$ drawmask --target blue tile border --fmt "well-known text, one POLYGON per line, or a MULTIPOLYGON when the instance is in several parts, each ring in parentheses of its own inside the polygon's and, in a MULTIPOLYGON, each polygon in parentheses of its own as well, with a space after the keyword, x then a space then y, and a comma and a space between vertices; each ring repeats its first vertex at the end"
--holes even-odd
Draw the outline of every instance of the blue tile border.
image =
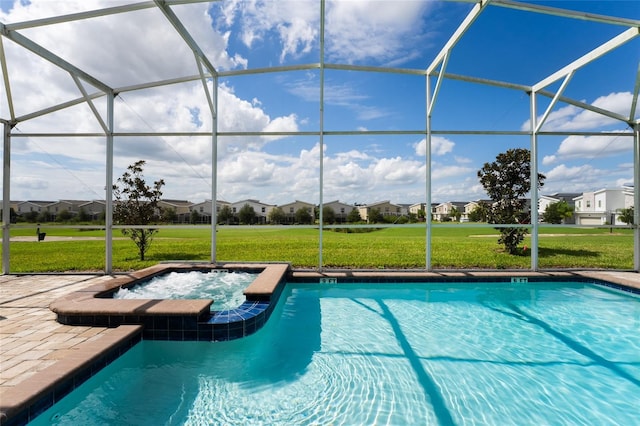
MULTIPOLYGON (((341 276, 337 277, 335 284, 355 284, 363 282, 381 284, 406 283, 441 283, 445 284, 456 283, 512 283, 511 278, 526 278, 528 283, 539 283, 552 281, 563 282, 576 282, 599 285, 635 294, 640 295, 640 289, 622 284, 616 283, 602 279, 589 277, 578 275, 529 276, 525 274, 519 274, 516 272, 511 275, 489 276, 431 276, 427 277, 415 276, 398 277, 364 276, 349 276, 345 277, 341 276)), ((301 276, 303 277, 289 276, 286 283, 291 283, 327 285, 332 285, 319 282, 319 277, 315 277, 301 276)), ((516 286, 519 284, 515 283, 512 285, 516 286)))
POLYGON ((58 323, 75 326, 92 326, 115 327, 122 325, 135 325, 139 324, 143 326, 142 336, 144 340, 210 341, 220 341, 231 340, 245 337, 256 332, 266 323, 279 299, 286 282, 284 278, 277 285, 275 290, 268 300, 247 300, 235 309, 220 311, 215 311, 198 315, 156 315, 144 313, 137 315, 103 314, 87 315, 73 315, 57 314, 58 323))

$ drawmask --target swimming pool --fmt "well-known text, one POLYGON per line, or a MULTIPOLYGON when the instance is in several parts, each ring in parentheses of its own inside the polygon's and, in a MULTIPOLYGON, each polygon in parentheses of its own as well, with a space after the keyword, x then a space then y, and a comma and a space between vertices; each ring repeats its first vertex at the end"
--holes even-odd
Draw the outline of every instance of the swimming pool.
POLYGON ((36 419, 35 424, 443 424, 470 425, 607 424, 634 424, 640 413, 640 296, 586 283, 560 282, 544 284, 477 283, 417 284, 411 283, 287 284, 271 318, 261 330, 243 339, 217 343, 143 341, 36 419))
POLYGON ((174 272, 160 275, 131 287, 121 288, 113 294, 113 298, 118 299, 214 299, 210 310, 228 310, 238 307, 245 301, 244 290, 255 278, 259 274, 247 272, 222 270, 222 272, 214 270, 205 271, 193 270, 194 271, 174 272))

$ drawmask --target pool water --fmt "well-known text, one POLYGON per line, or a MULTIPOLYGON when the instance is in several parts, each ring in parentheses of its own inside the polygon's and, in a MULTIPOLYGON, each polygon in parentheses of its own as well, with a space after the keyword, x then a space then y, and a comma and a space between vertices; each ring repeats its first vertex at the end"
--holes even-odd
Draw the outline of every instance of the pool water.
POLYGON ((236 308, 246 300, 243 292, 257 277, 256 273, 241 272, 212 272, 191 271, 187 272, 173 272, 155 277, 150 280, 128 288, 121 288, 112 297, 119 299, 214 299, 211 310, 228 310, 236 308))
POLYGON ((33 424, 238 425, 432 425, 637 425, 640 411, 640 296, 587 283, 524 284, 287 284, 276 310, 263 329, 246 338, 223 343, 143 341, 38 418, 33 424))

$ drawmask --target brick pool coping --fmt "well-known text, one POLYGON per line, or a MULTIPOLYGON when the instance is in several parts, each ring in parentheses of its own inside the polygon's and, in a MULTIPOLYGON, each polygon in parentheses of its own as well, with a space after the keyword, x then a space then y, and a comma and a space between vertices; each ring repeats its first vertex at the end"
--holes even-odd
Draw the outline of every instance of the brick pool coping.
MULTIPOLYGON (((22 424, 34 417, 71 390, 143 338, 143 325, 121 325, 102 332, 101 338, 77 345, 71 355, 67 355, 15 385, 2 390, 0 405, 0 425, 22 424)), ((436 272, 402 271, 330 271, 321 273, 313 271, 290 271, 287 264, 224 264, 222 268, 265 268, 258 278, 244 293, 257 300, 269 300, 281 279, 287 274, 294 280, 335 278, 341 281, 349 279, 424 279, 434 281, 439 279, 452 280, 461 280, 517 277, 583 279, 610 282, 640 292, 640 274, 629 272, 602 271, 542 272, 509 271, 501 272, 436 272)), ((88 303, 87 293, 100 294, 110 291, 117 282, 119 286, 166 271, 167 266, 174 268, 194 269, 194 263, 184 264, 164 264, 94 284, 56 300, 51 304, 52 308, 73 313, 85 312, 83 305, 88 303)), ((172 312, 199 312, 204 307, 198 303, 178 307, 173 303, 157 303, 149 305, 128 306, 128 309, 147 309, 154 313, 165 314, 172 312)), ((103 298, 98 302, 123 302, 103 298)), ((106 312, 114 312, 114 307, 101 308, 106 312)))
POLYGON ((147 280, 159 275, 174 272, 184 272, 194 270, 236 270, 260 272, 256 278, 244 291, 247 300, 269 301, 276 288, 290 267, 288 264, 226 264, 218 265, 191 263, 166 263, 156 265, 104 282, 92 285, 80 291, 76 291, 53 302, 49 307, 58 317, 65 316, 92 316, 101 315, 111 318, 119 316, 139 316, 143 315, 156 316, 167 316, 192 315, 200 317, 209 313, 213 299, 172 300, 122 299, 111 299, 110 294, 123 287, 130 286, 142 280, 147 280))

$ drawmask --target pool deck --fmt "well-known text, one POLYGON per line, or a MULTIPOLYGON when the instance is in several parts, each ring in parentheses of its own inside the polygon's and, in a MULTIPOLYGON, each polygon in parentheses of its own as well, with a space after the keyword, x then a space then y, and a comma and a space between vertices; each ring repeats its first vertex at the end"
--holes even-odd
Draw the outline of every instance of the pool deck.
MULTIPOLYGON (((116 328, 61 325, 56 320, 56 314, 48 307, 54 301, 90 287, 106 285, 114 276, 78 275, 67 274, 39 275, 0 275, 0 424, 4 425, 17 410, 58 384, 67 376, 99 358, 106 350, 140 332, 141 325, 122 325, 116 328)), ((432 272, 376 271, 372 272, 344 271, 329 272, 321 274, 317 272, 293 271, 293 275, 303 277, 352 277, 356 278, 397 276, 435 279, 439 277, 469 277, 514 276, 523 277, 542 276, 552 278, 556 276, 578 276, 608 281, 640 289, 640 274, 632 272, 606 271, 583 271, 538 273, 532 272, 432 272)))

